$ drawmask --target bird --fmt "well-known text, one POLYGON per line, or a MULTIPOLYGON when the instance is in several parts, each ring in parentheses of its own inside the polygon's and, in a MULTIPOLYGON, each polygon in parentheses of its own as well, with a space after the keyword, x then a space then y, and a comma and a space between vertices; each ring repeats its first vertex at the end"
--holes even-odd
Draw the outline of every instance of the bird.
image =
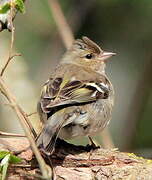
POLYGON ((114 103, 114 89, 112 84, 106 74, 105 71, 107 59, 116 54, 116 53, 104 51, 93 41, 84 35, 81 39, 76 39, 71 46, 63 56, 60 62, 56 67, 49 78, 44 84, 42 88, 40 97, 39 101, 37 105, 38 112, 40 119, 43 124, 43 127, 36 141, 38 148, 42 150, 45 154, 50 155, 54 152, 57 138, 66 140, 68 139, 72 139, 76 137, 87 136, 91 141, 93 143, 92 137, 103 130, 109 123, 111 119, 112 115, 112 111, 114 103))

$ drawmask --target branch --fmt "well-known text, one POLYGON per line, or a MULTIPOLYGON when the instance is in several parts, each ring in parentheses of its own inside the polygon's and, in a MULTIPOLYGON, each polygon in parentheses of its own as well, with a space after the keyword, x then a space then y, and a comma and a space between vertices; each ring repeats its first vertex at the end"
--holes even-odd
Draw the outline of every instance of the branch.
MULTIPOLYGON (((58 139, 54 153, 51 157, 52 163, 55 171, 56 179, 77 180, 77 179, 82 180, 86 180, 99 179, 106 180, 111 179, 116 180, 121 179, 126 180, 145 179, 152 179, 152 161, 150 160, 144 159, 135 155, 131 153, 127 153, 119 152, 118 150, 114 149, 109 150, 100 148, 95 150, 91 152, 91 157, 90 154, 91 146, 77 146, 58 139)), ((15 166, 9 166, 8 180, 14 179, 16 180, 20 180, 21 176, 23 180, 30 179, 40 179, 40 176, 36 175, 37 168, 37 164, 32 160, 32 154, 28 151, 18 155, 24 159, 21 165, 15 166), (29 161, 34 163, 31 163, 31 168, 27 165, 27 161, 29 164, 29 161)), ((10 146, 8 148, 16 146, 16 151, 22 149, 22 147, 28 147, 28 140, 24 139, 25 140, 17 139, 11 139, 7 138, 3 139, 1 137, 0 142, 0 146, 7 150, 7 146, 5 147, 6 143, 10 146), (18 144, 18 147, 15 145, 18 144)), ((50 164, 49 162, 46 163, 50 164)))
POLYGON ((5 136, 9 137, 7 136, 12 137, 25 137, 25 135, 17 134, 13 133, 9 133, 1 131, 0 132, 0 136, 5 136))
MULTIPOLYGON (((12 52, 14 43, 14 37, 15 29, 13 23, 13 18, 12 20, 13 16, 13 10, 11 5, 10 14, 10 19, 9 17, 10 21, 9 25, 10 23, 12 33, 11 34, 11 42, 9 51, 9 55, 7 60, 6 63, 2 69, 1 74, 0 72, 0 76, 2 76, 7 67, 9 63, 13 58, 15 56, 12 56, 12 52)), ((11 3, 12 5, 12 0, 10 1, 11 3)))
POLYGON ((0 76, 4 76, 3 75, 7 67, 11 60, 13 60, 13 58, 17 56, 21 56, 21 54, 17 54, 11 55, 11 53, 10 53, 8 58, 4 66, 1 71, 0 76))
POLYGON ((37 112, 34 112, 27 114, 28 117, 33 115, 37 114, 37 112))
POLYGON ((50 177, 50 174, 52 177, 52 172, 50 168, 46 165, 44 160, 41 155, 35 143, 35 141, 33 137, 33 135, 30 128, 28 123, 29 121, 28 117, 26 115, 19 105, 17 103, 16 99, 10 91, 9 89, 2 78, 1 76, 0 79, 0 90, 2 94, 6 97, 10 104, 12 104, 12 106, 11 106, 17 115, 18 118, 21 124, 26 136, 27 136, 30 143, 32 149, 36 157, 38 162, 43 176, 46 178, 50 177))
POLYGON ((74 42, 74 37, 71 29, 68 23, 67 22, 62 10, 58 1, 59 0, 48 0, 48 2, 52 11, 52 14, 56 23, 58 30, 65 46, 67 49, 71 47, 73 40, 74 42))

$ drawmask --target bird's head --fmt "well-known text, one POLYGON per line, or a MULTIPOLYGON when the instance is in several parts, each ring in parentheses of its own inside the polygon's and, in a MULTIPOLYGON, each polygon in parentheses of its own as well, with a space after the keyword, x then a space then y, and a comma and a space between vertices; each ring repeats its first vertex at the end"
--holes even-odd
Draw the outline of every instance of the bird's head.
POLYGON ((107 59, 114 55, 115 55, 115 53, 104 51, 94 42, 88 38, 86 37, 82 37, 82 39, 79 39, 75 40, 72 46, 65 54, 62 61, 64 63, 71 63, 75 64, 89 68, 90 68, 95 71, 104 72, 105 67, 105 63, 107 59))

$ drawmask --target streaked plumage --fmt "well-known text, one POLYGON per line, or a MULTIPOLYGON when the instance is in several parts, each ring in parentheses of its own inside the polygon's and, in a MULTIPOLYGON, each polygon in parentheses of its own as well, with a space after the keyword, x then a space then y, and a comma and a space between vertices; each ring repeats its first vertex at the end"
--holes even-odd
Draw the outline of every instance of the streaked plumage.
POLYGON ((104 71, 105 65, 104 60, 115 54, 113 53, 109 53, 104 52, 101 48, 92 41, 86 37, 83 37, 82 40, 76 40, 71 48, 67 52, 64 56, 59 66, 55 70, 52 74, 48 81, 44 85, 41 94, 40 100, 38 104, 38 109, 40 116, 41 121, 44 123, 44 127, 42 131, 37 140, 37 144, 45 153, 51 154, 53 150, 57 137, 68 139, 80 136, 90 136, 94 135, 102 130, 108 123, 111 117, 112 108, 113 104, 114 93, 112 85, 106 76, 104 71))

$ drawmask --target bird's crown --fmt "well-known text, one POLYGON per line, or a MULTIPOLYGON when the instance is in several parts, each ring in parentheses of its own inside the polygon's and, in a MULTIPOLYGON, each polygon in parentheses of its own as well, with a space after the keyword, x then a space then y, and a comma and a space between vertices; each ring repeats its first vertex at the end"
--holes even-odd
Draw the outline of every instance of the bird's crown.
POLYGON ((83 36, 82 39, 77 39, 74 43, 74 45, 78 46, 79 49, 85 50, 89 50, 94 53, 99 54, 102 52, 102 49, 94 42, 87 37, 85 36, 83 36))

